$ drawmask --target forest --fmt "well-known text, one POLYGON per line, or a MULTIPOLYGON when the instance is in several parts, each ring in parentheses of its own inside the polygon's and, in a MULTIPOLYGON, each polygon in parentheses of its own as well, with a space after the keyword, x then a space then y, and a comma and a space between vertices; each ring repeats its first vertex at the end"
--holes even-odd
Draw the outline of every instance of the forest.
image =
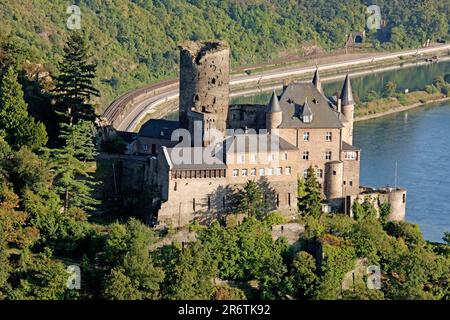
MULTIPOLYGON (((105 84, 109 72, 120 78, 118 87, 110 92, 173 75, 176 57, 166 53, 167 47, 150 39, 159 38, 175 47, 177 41, 195 31, 198 37, 225 37, 238 48, 248 41, 248 48, 242 46, 233 57, 235 63, 257 62, 251 53, 262 52, 268 57, 279 50, 296 48, 286 37, 307 37, 321 34, 321 46, 333 48, 333 28, 318 17, 327 14, 330 19, 353 25, 364 8, 359 1, 336 2, 308 1, 239 1, 227 3, 220 1, 136 1, 131 2, 119 1, 79 1, 81 6, 92 11, 86 14, 86 26, 90 32, 62 32, 64 16, 54 13, 64 9, 62 1, 47 2, 52 11, 42 5, 47 1, 37 1, 28 9, 23 2, 2 1, 2 30, 7 30, 0 52, 0 300, 77 300, 100 299, 112 300, 249 299, 317 300, 344 299, 403 299, 446 300, 450 299, 450 233, 445 233, 441 243, 430 243, 424 239, 418 226, 407 222, 386 221, 391 209, 383 204, 379 217, 370 199, 354 206, 355 218, 338 213, 323 213, 320 187, 311 167, 306 178, 299 181, 298 196, 299 202, 297 223, 305 228, 294 244, 284 237, 273 238, 273 226, 292 222, 269 210, 261 186, 251 181, 235 192, 237 207, 223 218, 206 226, 193 223, 184 231, 197 235, 194 242, 166 242, 180 229, 155 230, 125 209, 123 199, 105 199, 101 192, 104 185, 98 153, 103 151, 101 128, 97 126, 98 98, 107 96, 105 84), (369 273, 357 271, 366 264, 379 267, 381 286, 377 289, 368 288, 369 273), (51 71, 52 77, 30 77, 30 64, 42 62, 51 71), (75 265, 81 269, 81 285, 75 288, 67 268, 75 265), (138 15, 154 11, 159 23, 144 25, 138 15), (144 42, 148 52, 153 52, 152 59, 144 62, 135 58, 144 42), (120 22, 124 15, 135 18, 136 24, 120 22), (130 37, 119 46, 118 34, 130 37), (282 28, 297 30, 297 33, 284 33, 282 28), (354 281, 347 280, 352 271, 357 275, 354 281), (36 26, 32 16, 45 23, 36 26), (310 21, 304 24, 292 23, 296 21, 310 21), (102 11, 106 6, 111 17, 102 11), (237 216, 245 217, 240 223, 237 216)), ((437 1, 412 1, 413 7, 402 6, 401 10, 417 18, 408 20, 403 29, 408 36, 403 42, 390 44, 402 46, 415 45, 421 37, 433 33, 424 19, 440 20, 419 4, 448 10, 437 1)), ((400 4, 390 0, 386 8, 400 4)), ((406 21, 405 15, 398 15, 398 21, 406 21)), ((386 93, 396 91, 388 86, 386 93)), ((431 10, 435 15, 442 11, 431 10)))
MULTIPOLYGON (((112 1, 100 0, 77 0, 72 2, 81 8, 81 30, 88 39, 90 47, 99 49, 93 51, 93 58, 98 67, 98 76, 95 83, 102 95, 94 100, 99 111, 103 110, 112 99, 129 90, 163 79, 176 77, 178 70, 178 56, 177 45, 186 39, 196 40, 219 39, 228 41, 231 46, 233 67, 263 63, 290 55, 301 55, 313 52, 323 52, 344 47, 347 33, 363 31, 366 25, 366 6, 375 4, 380 6, 382 18, 386 23, 386 28, 379 31, 367 31, 367 42, 376 50, 389 50, 421 46, 427 40, 449 40, 449 2, 439 0, 283 0, 121 0, 112 1)), ((68 35, 66 10, 68 3, 62 0, 42 1, 23 1, 1 0, 0 5, 0 42, 11 41, 22 50, 30 62, 42 64, 43 68, 52 74, 58 73, 57 63, 62 57, 64 44, 68 35)))

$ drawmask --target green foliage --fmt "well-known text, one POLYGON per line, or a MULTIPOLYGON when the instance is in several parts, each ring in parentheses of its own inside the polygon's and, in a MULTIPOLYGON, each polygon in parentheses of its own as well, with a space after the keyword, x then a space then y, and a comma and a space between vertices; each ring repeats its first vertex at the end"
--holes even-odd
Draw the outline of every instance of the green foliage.
POLYGON ((369 91, 366 96, 366 101, 370 102, 376 100, 380 98, 380 94, 379 96, 378 92, 371 90, 373 91, 369 91))
POLYGON ((332 299, 338 299, 344 275, 351 270, 354 266, 356 256, 354 248, 345 244, 338 240, 338 243, 326 243, 329 241, 329 237, 322 238, 322 249, 324 256, 320 270, 320 277, 319 284, 315 293, 315 299, 327 300, 332 299))
POLYGON ((0 85, 0 136, 4 138, 13 149, 18 149, 22 146, 27 146, 34 149, 41 147, 47 143, 47 136, 44 125, 35 121, 28 113, 27 107, 22 89, 17 80, 17 75, 13 69, 9 68, 0 85))
POLYGON ((219 277, 224 279, 243 280, 258 279, 264 275, 272 265, 274 269, 274 274, 282 261, 281 254, 286 250, 286 246, 281 242, 274 242, 267 226, 263 223, 253 218, 245 220, 241 225, 235 228, 225 228, 215 223, 209 228, 200 233, 199 238, 218 263, 219 277))
POLYGON ((361 204, 357 199, 354 203, 352 209, 354 218, 359 221, 359 220, 368 219, 376 219, 378 215, 377 211, 373 203, 374 200, 369 197, 365 197, 364 201, 361 204))
POLYGON ((116 137, 108 139, 102 141, 102 148, 104 152, 115 154, 124 154, 126 151, 127 147, 127 143, 120 137, 116 137))
POLYGON ((217 286, 215 289, 214 298, 212 299, 217 300, 246 300, 247 298, 245 293, 242 289, 226 286, 217 286))
POLYGON ((87 210, 94 210, 99 201, 92 197, 93 187, 99 183, 93 181, 93 177, 88 171, 88 163, 85 162, 95 155, 94 145, 92 141, 92 134, 89 134, 90 126, 88 122, 81 121, 77 124, 68 126, 63 126, 63 130, 61 136, 65 142, 65 146, 61 148, 51 150, 52 156, 51 161, 55 176, 55 190, 60 195, 64 202, 64 209, 66 210, 72 207, 78 207, 87 210))
POLYGON ((287 221, 286 217, 285 217, 281 214, 277 212, 273 212, 269 214, 268 214, 263 221, 264 224, 268 226, 278 225, 286 223, 287 221))
POLYGON ((405 242, 409 245, 416 245, 423 244, 424 240, 419 228, 418 225, 413 224, 405 222, 398 222, 392 221, 385 224, 385 229, 388 234, 395 237, 404 239, 405 242))
POLYGON ((393 97, 395 96, 397 89, 397 84, 394 82, 392 81, 390 81, 386 83, 384 87, 383 92, 384 97, 388 98, 393 97))
POLYGON ((391 213, 392 209, 390 204, 386 202, 387 203, 382 203, 380 204, 379 213, 379 218, 381 223, 384 224, 386 223, 388 218, 391 213))
POLYGON ((450 245, 450 232, 444 232, 444 235, 442 239, 449 245, 450 245))
POLYGON ((314 293, 318 284, 318 274, 316 266, 316 261, 314 257, 310 254, 304 251, 300 251, 296 256, 292 264, 292 280, 293 286, 295 290, 295 296, 299 299, 311 299, 314 297, 314 293))
POLYGON ((256 181, 250 180, 245 185, 242 190, 237 193, 237 201, 238 205, 237 212, 243 214, 247 215, 249 217, 255 217, 259 219, 263 219, 267 215, 270 210, 270 207, 261 188, 256 181))
MULTIPOLYGON (((82 13, 82 30, 89 35, 90 47, 99 49, 92 53, 97 64, 99 77, 94 85, 101 90, 104 105, 114 97, 130 89, 165 78, 176 77, 178 60, 177 43, 187 40, 225 39, 231 44, 233 66, 261 63, 280 56, 286 52, 300 54, 313 51, 315 43, 323 50, 343 48, 345 35, 352 31, 363 31, 366 20, 365 9, 367 2, 359 0, 303 1, 224 1, 220 0, 200 1, 127 1, 121 0, 110 3, 106 7, 99 1, 85 1, 79 3, 82 13)), ((60 0, 35 2, 31 11, 23 1, 9 1, 4 3, 4 8, 0 13, 0 28, 11 45, 6 49, 11 53, 16 53, 18 62, 25 46, 27 57, 30 61, 42 62, 51 70, 56 69, 54 62, 59 60, 64 53, 61 47, 69 32, 65 26, 67 2, 60 0)), ((368 32, 367 42, 377 49, 417 48, 427 39, 448 39, 448 6, 446 2, 437 0, 423 1, 406 0, 401 2, 395 1, 378 2, 389 27, 387 39, 379 38, 377 32, 368 32)))
POLYGON ((370 264, 379 264, 379 257, 378 253, 386 248, 387 244, 387 236, 383 229, 381 225, 378 221, 371 221, 369 224, 367 220, 363 220, 358 222, 354 225, 350 235, 351 241, 356 253, 357 257, 363 258, 367 258, 370 264))
POLYGON ((70 35, 64 50, 63 60, 59 67, 60 74, 56 79, 55 95, 56 99, 56 108, 58 113, 61 117, 61 122, 68 124, 77 123, 82 120, 93 122, 95 119, 95 111, 93 106, 90 102, 93 96, 99 96, 99 91, 94 87, 93 82, 95 78, 96 68, 96 64, 90 63, 89 61, 91 57, 88 53, 87 42, 86 38, 78 32, 75 32, 70 35))
POLYGON ((307 176, 305 180, 303 189, 299 194, 304 194, 299 199, 299 210, 303 215, 307 216, 311 216, 317 218, 322 214, 322 200, 321 189, 316 177, 315 171, 312 166, 308 167, 307 176))
POLYGON ((151 231, 144 225, 137 220, 131 219, 126 226, 117 224, 113 225, 112 231, 106 240, 105 251, 108 264, 113 267, 110 274, 106 278, 103 296, 108 299, 158 299, 160 296, 160 285, 164 278, 164 271, 160 268, 155 266, 149 252, 149 247, 154 237, 151 231))
POLYGON ((215 292, 213 280, 217 272, 217 262, 213 259, 213 255, 200 244, 197 242, 182 250, 172 247, 166 249, 171 251, 167 254, 163 254, 160 263, 164 267, 166 275, 162 287, 162 296, 164 299, 177 300, 208 300, 212 298, 215 292))

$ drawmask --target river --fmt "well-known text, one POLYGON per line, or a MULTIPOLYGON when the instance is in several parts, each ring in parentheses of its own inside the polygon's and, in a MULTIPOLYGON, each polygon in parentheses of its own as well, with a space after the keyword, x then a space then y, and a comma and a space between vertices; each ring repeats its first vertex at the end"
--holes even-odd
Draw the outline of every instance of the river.
POLYGON ((431 105, 371 120, 355 123, 354 144, 362 149, 361 166, 361 184, 365 186, 379 186, 389 184, 393 186, 395 182, 396 162, 397 162, 397 177, 398 185, 407 189, 407 221, 418 224, 427 240, 442 242, 443 231, 450 231, 450 106, 449 102, 438 105, 431 105))
MULTIPOLYGON (((432 82, 436 77, 441 76, 450 75, 450 61, 446 60, 439 63, 419 65, 420 66, 410 66, 388 71, 378 72, 372 74, 352 78, 352 87, 357 96, 364 101, 366 96, 369 91, 374 91, 381 92, 385 84, 390 81, 394 81, 398 86, 398 90, 402 92, 407 89, 410 91, 421 89, 432 82)), ((250 95, 231 98, 231 104, 251 103, 249 104, 266 104, 270 99, 271 91, 268 91, 250 95)), ((343 81, 333 81, 322 84, 324 91, 327 96, 331 96, 342 89, 342 85, 343 81)))

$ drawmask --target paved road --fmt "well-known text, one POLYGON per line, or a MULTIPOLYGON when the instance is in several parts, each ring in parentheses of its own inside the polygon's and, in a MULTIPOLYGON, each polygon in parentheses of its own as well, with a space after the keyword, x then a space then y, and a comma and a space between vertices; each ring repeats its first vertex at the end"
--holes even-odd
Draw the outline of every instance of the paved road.
MULTIPOLYGON (((137 125, 145 116, 154 112, 154 108, 161 104, 178 98, 179 91, 178 80, 175 79, 162 82, 132 91, 120 97, 111 104, 105 111, 103 115, 117 130, 126 131, 133 131, 137 125), (124 111, 126 105, 126 115, 124 111)), ((450 50, 450 44, 445 44, 437 46, 386 54, 376 54, 363 58, 354 59, 346 61, 326 64, 320 66, 320 70, 324 71, 354 66, 370 65, 377 62, 398 58, 402 56, 406 57, 423 54, 428 54, 440 51, 450 50)), ((315 66, 309 66, 305 67, 286 67, 279 69, 262 72, 257 74, 232 76, 230 82, 230 87, 241 85, 255 84, 255 86, 264 81, 270 80, 283 79, 288 77, 311 73, 315 70, 315 66)))

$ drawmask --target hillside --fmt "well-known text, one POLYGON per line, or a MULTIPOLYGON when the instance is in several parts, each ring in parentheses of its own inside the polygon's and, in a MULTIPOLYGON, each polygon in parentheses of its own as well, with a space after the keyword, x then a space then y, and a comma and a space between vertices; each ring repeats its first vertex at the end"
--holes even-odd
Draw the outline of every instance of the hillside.
MULTIPOLYGON (((433 0, 371 1, 351 0, 311 0, 307 1, 287 0, 132 0, 80 0, 74 2, 81 7, 82 18, 81 22, 82 30, 89 40, 93 55, 98 64, 98 86, 102 93, 99 103, 101 109, 116 96, 130 89, 158 80, 176 76, 178 55, 176 47, 180 41, 188 39, 225 39, 232 45, 232 66, 264 62, 291 53, 302 53, 306 48, 317 44, 321 51, 344 47, 346 32, 363 30, 365 23, 365 4, 380 4, 382 15, 388 24, 387 33, 389 42, 380 43, 378 33, 368 33, 368 40, 375 48, 388 49, 419 46, 424 39, 448 39, 449 21, 449 1, 433 0)), ((13 41, 26 51, 26 56, 30 61, 42 63, 52 72, 56 72, 56 61, 60 60, 63 46, 69 31, 66 27, 66 21, 69 16, 66 12, 67 0, 0 0, 0 40, 13 41)))

